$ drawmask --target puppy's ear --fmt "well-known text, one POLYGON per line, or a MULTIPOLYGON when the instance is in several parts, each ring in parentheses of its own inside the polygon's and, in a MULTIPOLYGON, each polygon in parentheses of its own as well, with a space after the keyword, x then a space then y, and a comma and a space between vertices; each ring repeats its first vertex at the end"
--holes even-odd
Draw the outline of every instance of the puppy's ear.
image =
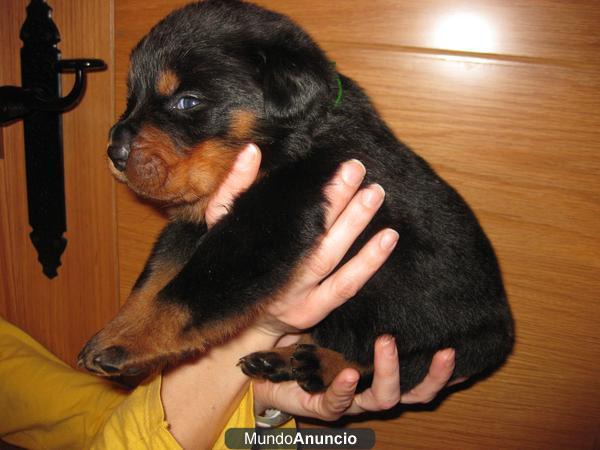
POLYGON ((262 59, 261 75, 264 95, 265 113, 267 120, 271 120, 288 125, 293 125, 305 120, 309 120, 317 118, 326 106, 330 96, 330 85, 333 78, 333 67, 319 50, 312 48, 291 48, 277 47, 259 52, 262 59))

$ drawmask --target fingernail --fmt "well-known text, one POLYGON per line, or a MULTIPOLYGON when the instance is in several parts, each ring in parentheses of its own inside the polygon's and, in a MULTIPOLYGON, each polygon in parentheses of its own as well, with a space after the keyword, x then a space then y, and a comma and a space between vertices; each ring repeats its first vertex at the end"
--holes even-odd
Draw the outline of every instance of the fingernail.
POLYGON ((240 169, 245 170, 249 168, 252 163, 255 159, 258 152, 257 146, 253 145, 248 145, 240 154, 238 157, 237 164, 240 169))
POLYGON ((378 184, 373 184, 364 191, 362 195, 363 204, 368 207, 377 207, 382 203, 385 196, 385 192, 382 187, 378 184))
POLYGON ((355 372, 354 374, 346 376, 343 382, 344 386, 348 388, 352 388, 358 383, 359 377, 355 372))
POLYGON ((455 355, 455 350, 453 349, 451 349, 447 351, 444 357, 444 363, 446 367, 450 367, 456 362, 454 361, 455 355))
POLYGON ((358 186, 362 181, 366 173, 366 170, 364 166, 360 161, 354 159, 345 163, 342 168, 341 176, 343 181, 348 185, 352 187, 358 186))
POLYGON ((397 243, 399 238, 399 234, 394 230, 389 230, 383 231, 383 234, 380 240, 380 246, 383 250, 387 251, 391 251, 395 247, 397 243))
POLYGON ((384 348, 385 356, 390 358, 393 357, 397 356, 397 349, 395 343, 395 339, 393 336, 389 335, 385 335, 382 339, 382 344, 384 348))
POLYGON ((387 346, 393 342, 394 342, 394 338, 393 336, 388 334, 389 335, 385 335, 381 336, 380 340, 381 340, 383 346, 387 346))

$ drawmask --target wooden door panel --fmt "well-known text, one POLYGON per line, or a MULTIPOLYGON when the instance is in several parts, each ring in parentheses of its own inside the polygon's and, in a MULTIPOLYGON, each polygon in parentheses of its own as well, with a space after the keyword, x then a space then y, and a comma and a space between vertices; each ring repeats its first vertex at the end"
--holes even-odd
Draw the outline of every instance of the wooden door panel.
POLYGON ((593 301, 600 289, 596 276, 600 268, 598 233, 600 170, 598 152, 600 113, 593 105, 600 105, 598 69, 488 60, 450 59, 436 55, 399 52, 342 45, 328 45, 340 69, 365 85, 392 128, 462 193, 475 210, 496 247, 503 269, 509 297, 516 319, 517 345, 506 366, 483 383, 453 395, 432 414, 408 412, 399 417, 395 430, 390 422, 370 421, 359 425, 375 428, 381 448, 392 448, 400 442, 403 448, 438 448, 441 441, 445 448, 480 448, 486 444, 493 448, 592 448, 600 413, 598 401, 589 402, 590 392, 598 392, 600 384, 596 379, 600 351, 595 330, 600 317, 593 301), (566 403, 577 404, 577 414, 564 415, 566 403))
MULTIPOLYGON (((446 50, 462 51, 461 46, 467 39, 444 41, 442 30, 455 26, 474 25, 477 31, 489 26, 492 35, 486 41, 495 41, 487 48, 473 40, 468 41, 471 50, 504 59, 518 56, 525 60, 568 61, 572 63, 598 62, 597 41, 597 25, 600 21, 600 13, 594 0, 567 2, 552 0, 509 2, 502 0, 478 0, 476 4, 455 0, 337 0, 323 2, 309 0, 257 0, 253 3, 286 13, 309 31, 319 43, 349 43, 356 46, 378 46, 395 51, 434 53, 446 50)), ((130 0, 117 0, 117 21, 122 19, 127 28, 118 38, 126 45, 116 49, 127 54, 132 45, 168 12, 189 2, 185 0, 156 1, 130 0), (138 16, 143 9, 143 17, 138 16)))
POLYGON ((581 62, 581 55, 598 62, 597 25, 600 21, 600 12, 595 1, 564 2, 552 0, 533 0, 517 2, 502 0, 480 0, 473 2, 458 0, 341 0, 320 2, 288 0, 258 0, 254 3, 278 10, 290 15, 309 31, 317 41, 323 44, 343 42, 362 47, 379 47, 392 51, 403 51, 436 54, 447 50, 461 52, 470 51, 503 59, 517 56, 528 62, 529 58, 581 62), (445 33, 459 31, 459 35, 445 40, 445 33))
MULTIPOLYGON (((377 448, 444 448, 455 449, 504 448, 523 449, 594 448, 600 440, 600 385, 596 375, 600 367, 600 343, 597 337, 600 248, 597 239, 600 229, 600 62, 598 55, 600 5, 592 0, 578 2, 486 0, 469 4, 470 11, 492 23, 496 39, 492 49, 473 54, 473 48, 456 49, 452 40, 439 43, 437 26, 450 14, 463 12, 463 2, 435 0, 314 1, 260 0, 260 4, 288 14, 308 29, 345 74, 352 76, 370 93, 376 105, 397 135, 423 156, 470 202, 497 249, 517 325, 517 342, 513 356, 499 372, 471 388, 454 393, 430 413, 411 408, 398 417, 354 423, 350 426, 371 426, 377 431, 377 448)), ((117 194, 121 293, 126 295, 141 269, 155 235, 166 220, 120 185, 117 194)), ((116 103, 118 112, 124 107, 127 60, 131 47, 160 18, 184 1, 119 0, 116 5, 116 103)))
MULTIPOLYGON (((2 276, 3 291, 9 291, 0 300, 0 312, 9 320, 22 327, 67 362, 73 364, 77 353, 85 341, 115 314, 118 306, 114 185, 106 169, 105 156, 106 136, 114 116, 112 54, 112 2, 107 0, 78 1, 74 0, 52 0, 53 18, 60 31, 62 40, 59 45, 63 58, 92 57, 104 59, 109 65, 108 71, 90 74, 85 95, 77 107, 63 116, 65 179, 67 214, 67 245, 57 279, 49 280, 43 275, 30 239, 27 211, 22 122, 4 128, 4 160, 0 169, 2 196, 1 253, 0 260, 8 269, 7 277, 2 276)), ((3 43, 0 84, 20 85, 19 50, 22 44, 18 37, 25 15, 26 0, 15 0, 3 6, 0 31, 3 43)), ((73 76, 62 76, 63 92, 69 92, 73 82, 73 76)))
POLYGON ((6 197, 6 192, 4 188, 6 179, 6 169, 4 161, 0 158, 0 239, 2 243, 0 247, 0 272, 2 275, 2 281, 0 284, 0 315, 3 317, 15 316, 14 308, 15 304, 4 299, 15 298, 14 273, 12 261, 12 253, 9 245, 5 245, 7 237, 10 235, 9 230, 9 219, 8 203, 6 197))

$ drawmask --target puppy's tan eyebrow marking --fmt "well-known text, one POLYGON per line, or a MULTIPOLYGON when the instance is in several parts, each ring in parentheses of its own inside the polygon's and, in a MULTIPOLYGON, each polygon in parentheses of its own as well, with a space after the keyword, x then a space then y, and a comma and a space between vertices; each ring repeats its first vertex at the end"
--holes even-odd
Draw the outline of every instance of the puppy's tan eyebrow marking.
POLYGON ((164 96, 168 96, 173 94, 179 85, 180 81, 176 74, 170 69, 165 69, 159 76, 157 81, 156 88, 158 93, 164 96))
POLYGON ((245 140, 249 137, 256 122, 256 118, 251 112, 243 110, 239 110, 233 112, 230 127, 230 134, 232 138, 237 139, 245 140))

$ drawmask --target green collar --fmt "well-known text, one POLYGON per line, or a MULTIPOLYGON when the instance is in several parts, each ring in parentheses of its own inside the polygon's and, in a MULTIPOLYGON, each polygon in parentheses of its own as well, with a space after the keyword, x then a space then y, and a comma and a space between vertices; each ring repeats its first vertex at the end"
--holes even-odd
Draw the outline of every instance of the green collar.
POLYGON ((335 61, 331 61, 331 65, 333 70, 336 71, 336 80, 338 88, 338 93, 334 103, 334 107, 338 107, 342 102, 343 96, 343 89, 342 82, 340 76, 337 72, 336 67, 337 66, 335 61))
POLYGON ((336 107, 340 105, 342 101, 343 95, 343 90, 341 78, 338 74, 336 77, 338 88, 338 92, 337 97, 334 103, 334 107, 336 107))

